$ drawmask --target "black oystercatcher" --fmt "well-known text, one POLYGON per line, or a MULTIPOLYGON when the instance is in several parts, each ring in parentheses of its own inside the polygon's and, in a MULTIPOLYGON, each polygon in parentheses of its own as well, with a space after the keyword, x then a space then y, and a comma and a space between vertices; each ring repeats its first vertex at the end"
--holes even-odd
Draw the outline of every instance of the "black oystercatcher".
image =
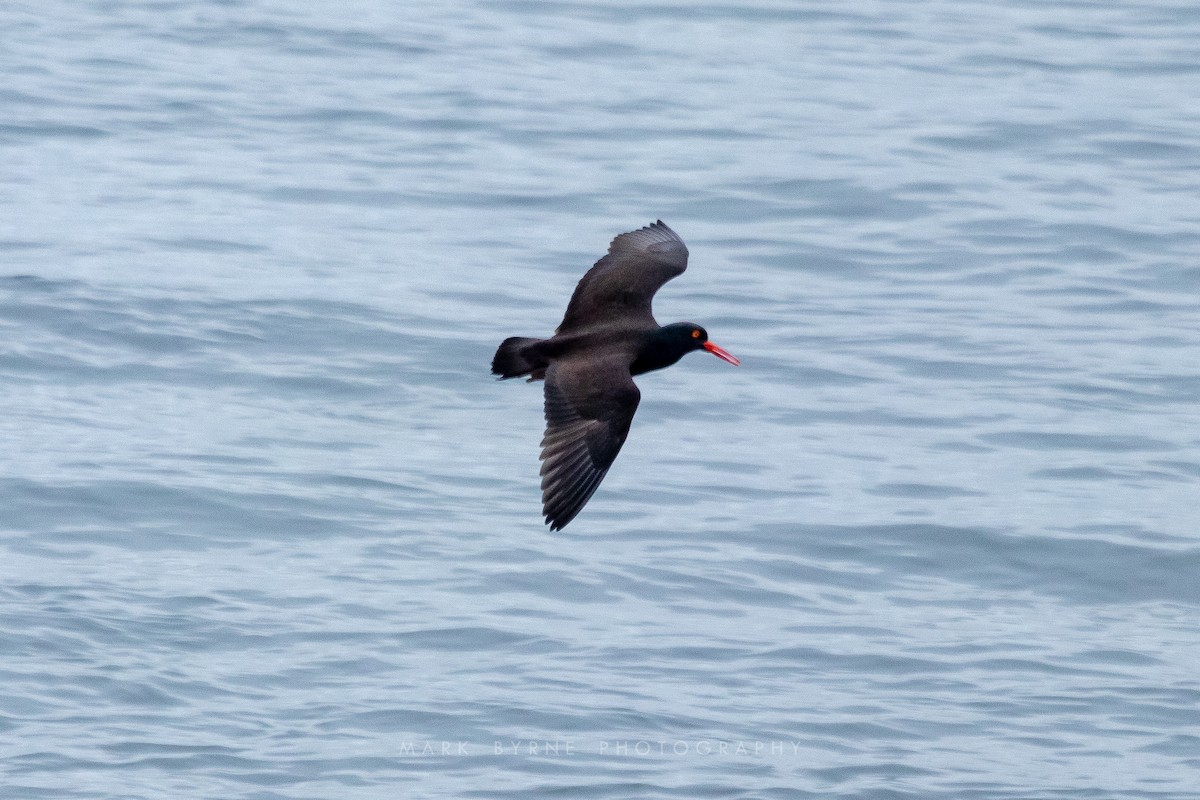
POLYGON ((529 381, 544 379, 546 431, 541 443, 543 514, 552 531, 561 529, 578 514, 601 482, 626 439, 641 395, 631 376, 673 365, 690 351, 705 350, 736 366, 739 360, 708 340, 706 329, 687 321, 659 327, 651 312, 652 297, 665 282, 685 272, 689 252, 680 237, 661 221, 614 238, 606 254, 581 278, 553 338, 508 337, 498 348, 491 369, 503 379, 529 375, 529 381))

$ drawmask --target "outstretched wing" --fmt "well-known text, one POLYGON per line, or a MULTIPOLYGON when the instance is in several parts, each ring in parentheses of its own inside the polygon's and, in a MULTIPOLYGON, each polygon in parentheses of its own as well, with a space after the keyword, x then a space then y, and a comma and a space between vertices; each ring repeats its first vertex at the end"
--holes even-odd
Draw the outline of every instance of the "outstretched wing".
POLYGON ((632 379, 627 361, 617 359, 599 362, 588 359, 573 363, 569 361, 552 364, 546 371, 544 388, 546 429, 541 445, 543 513, 552 530, 560 530, 575 517, 591 497, 609 469, 628 435, 632 419, 640 400, 640 393, 632 379))
POLYGON ((607 255, 600 259, 580 280, 568 305, 563 321, 557 329, 560 333, 585 327, 596 322, 625 319, 644 324, 654 324, 651 308, 652 297, 665 282, 683 273, 687 267, 688 249, 676 233, 660 220, 648 226, 619 235, 612 241, 607 255))

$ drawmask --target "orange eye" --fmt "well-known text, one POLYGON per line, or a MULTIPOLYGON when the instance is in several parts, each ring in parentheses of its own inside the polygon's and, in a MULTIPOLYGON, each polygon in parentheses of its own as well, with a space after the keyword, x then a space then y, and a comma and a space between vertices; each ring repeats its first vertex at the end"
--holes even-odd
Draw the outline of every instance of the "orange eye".
POLYGON ((701 334, 702 333, 698 330, 693 330, 691 334, 692 338, 699 338, 701 334))

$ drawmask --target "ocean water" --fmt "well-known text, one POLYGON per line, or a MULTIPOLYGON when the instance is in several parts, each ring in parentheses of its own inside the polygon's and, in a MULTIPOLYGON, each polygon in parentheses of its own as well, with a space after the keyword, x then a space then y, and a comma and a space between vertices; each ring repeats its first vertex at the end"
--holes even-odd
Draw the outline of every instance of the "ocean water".
POLYGON ((283 3, 84 0, 0 7, 0 403, 0 798, 784 798, 1174 800, 1200 796, 1200 10, 1185 2, 607 2, 283 3), (737 369, 702 354, 639 380, 644 397, 628 442, 598 494, 565 532, 548 533, 539 516, 540 387, 491 379, 488 361, 504 336, 550 334, 577 279, 616 235, 662 217, 690 244, 691 268, 657 297, 659 321, 695 320, 744 363, 737 369))

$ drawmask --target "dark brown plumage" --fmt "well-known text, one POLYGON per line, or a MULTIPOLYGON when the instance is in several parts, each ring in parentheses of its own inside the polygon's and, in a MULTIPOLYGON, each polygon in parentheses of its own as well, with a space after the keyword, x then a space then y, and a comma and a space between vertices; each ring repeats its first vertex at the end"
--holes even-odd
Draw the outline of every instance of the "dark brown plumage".
POLYGON ((541 444, 543 513, 552 530, 561 529, 579 513, 605 476, 625 440, 641 396, 632 376, 671 365, 690 351, 704 349, 737 366, 738 360, 711 342, 703 328, 688 322, 659 327, 651 312, 652 297, 665 282, 685 272, 689 252, 681 239, 662 221, 615 237, 606 254, 579 281, 553 338, 510 337, 500 345, 492 362, 492 372, 503 379, 528 375, 530 380, 544 379, 546 431, 541 444))

